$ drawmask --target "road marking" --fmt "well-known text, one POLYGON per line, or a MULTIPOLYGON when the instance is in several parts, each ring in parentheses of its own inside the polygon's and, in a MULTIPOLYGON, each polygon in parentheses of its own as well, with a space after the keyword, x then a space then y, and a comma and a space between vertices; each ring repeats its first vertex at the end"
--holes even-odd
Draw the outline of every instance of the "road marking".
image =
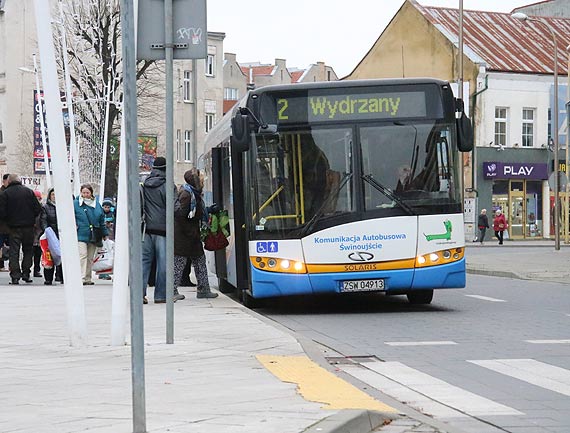
POLYGON ((494 360, 475 360, 467 361, 497 372, 564 395, 570 396, 570 371, 562 368, 531 359, 498 359, 494 360))
POLYGON ((522 413, 512 408, 493 401, 455 386, 398 362, 383 362, 376 361, 360 363, 364 368, 354 365, 342 365, 338 367, 362 381, 424 412, 439 418, 451 418, 472 416, 522 415, 522 413))
POLYGON ((263 366, 282 381, 297 384, 298 393, 307 400, 325 404, 324 409, 363 409, 396 413, 395 409, 377 400, 349 383, 326 370, 305 356, 289 356, 257 355, 256 357, 263 366))
POLYGON ((570 339, 563 339, 559 340, 525 340, 526 342, 534 344, 570 344, 570 339))
POLYGON ((455 345, 458 343, 451 341, 416 341, 414 342, 385 342, 386 345, 393 346, 420 346, 441 345, 455 345))
POLYGON ((508 301, 496 298, 489 297, 478 295, 465 295, 465 296, 474 298, 488 301, 493 302, 506 302, 508 301))

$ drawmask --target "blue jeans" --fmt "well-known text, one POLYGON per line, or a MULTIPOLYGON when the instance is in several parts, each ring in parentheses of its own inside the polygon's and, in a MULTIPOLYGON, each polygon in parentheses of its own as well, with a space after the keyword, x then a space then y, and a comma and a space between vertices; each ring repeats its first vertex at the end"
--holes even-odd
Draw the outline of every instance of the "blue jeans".
POLYGON ((153 260, 156 260, 156 276, 154 296, 154 300, 166 300, 166 237, 158 235, 145 233, 143 240, 142 251, 143 267, 143 291, 145 296, 153 260))

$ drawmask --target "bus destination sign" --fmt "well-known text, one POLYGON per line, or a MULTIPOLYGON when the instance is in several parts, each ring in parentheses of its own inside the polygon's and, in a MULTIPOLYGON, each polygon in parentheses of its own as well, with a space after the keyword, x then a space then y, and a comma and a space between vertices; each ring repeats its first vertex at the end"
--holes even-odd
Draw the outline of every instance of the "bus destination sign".
POLYGON ((392 119, 426 117, 427 113, 425 92, 421 91, 416 92, 372 93, 361 93, 338 95, 310 95, 304 96, 274 95, 274 99, 276 119, 278 124, 303 122, 333 122, 353 120, 392 119))

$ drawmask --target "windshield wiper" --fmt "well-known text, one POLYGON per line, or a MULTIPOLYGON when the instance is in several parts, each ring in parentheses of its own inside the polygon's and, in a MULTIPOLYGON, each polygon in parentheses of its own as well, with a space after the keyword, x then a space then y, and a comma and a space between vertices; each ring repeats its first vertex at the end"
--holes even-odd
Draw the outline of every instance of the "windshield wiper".
POLYGON ((410 215, 416 215, 412 208, 408 205, 388 188, 383 185, 373 178, 373 176, 369 174, 365 175, 362 175, 362 179, 364 180, 372 186, 377 190, 390 199, 395 202, 402 208, 410 215))
POLYGON ((351 173, 344 173, 343 177, 339 183, 336 189, 330 193, 325 199, 315 214, 306 224, 300 233, 301 237, 305 236, 309 232, 311 231, 315 224, 320 218, 324 213, 324 211, 328 205, 333 199, 337 197, 342 189, 351 178, 352 178, 353 174, 351 173))

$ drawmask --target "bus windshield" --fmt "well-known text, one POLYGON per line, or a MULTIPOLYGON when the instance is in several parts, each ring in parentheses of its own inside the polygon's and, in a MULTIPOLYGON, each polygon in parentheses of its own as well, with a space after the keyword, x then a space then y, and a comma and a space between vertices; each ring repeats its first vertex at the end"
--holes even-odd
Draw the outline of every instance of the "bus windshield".
POLYGON ((256 231, 308 233, 316 222, 335 217, 359 213, 364 218, 382 216, 439 213, 460 211, 460 196, 453 150, 451 146, 453 129, 451 124, 433 121, 417 122, 411 123, 392 122, 382 123, 365 123, 343 127, 313 127, 309 130, 289 131, 256 135, 253 192, 253 219, 256 231))

